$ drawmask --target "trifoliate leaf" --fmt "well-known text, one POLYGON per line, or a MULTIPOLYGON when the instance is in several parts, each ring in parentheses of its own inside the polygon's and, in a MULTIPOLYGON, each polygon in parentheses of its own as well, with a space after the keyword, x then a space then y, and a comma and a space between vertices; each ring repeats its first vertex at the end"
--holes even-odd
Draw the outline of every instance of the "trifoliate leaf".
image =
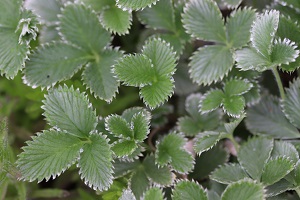
POLYGON ((280 141, 274 141, 274 147, 271 156, 271 158, 277 159, 276 158, 281 156, 285 156, 290 159, 293 163, 295 165, 299 159, 299 154, 294 145, 285 141, 284 141, 278 140, 280 141))
POLYGON ((251 41, 253 46, 256 50, 258 52, 262 54, 265 58, 269 59, 272 51, 272 46, 275 35, 276 32, 278 27, 279 21, 279 11, 273 10, 269 10, 271 11, 265 11, 265 13, 259 15, 255 21, 252 27, 251 32, 251 41))
POLYGON ((104 28, 115 34, 121 35, 129 33, 129 31, 128 31, 131 25, 132 18, 132 14, 131 13, 127 11, 123 11, 123 10, 114 5, 108 7, 103 9, 100 16, 100 20, 104 28))
POLYGON ((118 137, 123 138, 132 138, 134 137, 134 133, 130 126, 130 125, 123 117, 116 115, 112 115, 106 118, 105 119, 105 123, 106 129, 110 131, 113 134, 118 137))
POLYGON ((117 0, 117 6, 123 9, 124 10, 138 10, 143 9, 148 6, 152 6, 151 5, 156 3, 159 0, 117 0))
POLYGON ((264 185, 271 185, 283 178, 286 175, 291 172, 294 168, 294 166, 292 162, 289 158, 281 156, 274 159, 270 159, 266 164, 264 168, 264 170, 262 174, 261 180, 264 185))
POLYGON ((264 189, 262 185, 253 181, 249 179, 245 179, 237 182, 235 182, 229 185, 228 186, 225 190, 222 195, 222 200, 231 200, 235 199, 244 200, 264 200, 265 198, 264 189))
POLYGON ((162 200, 164 199, 164 195, 161 189, 156 187, 155 187, 153 188, 152 188, 148 190, 147 191, 144 196, 144 200, 162 200))
MULTIPOLYGON (((298 138, 299 134, 298 130, 287 120, 282 112, 277 99, 273 97, 269 97, 263 99, 260 103, 248 109, 247 110, 246 126, 252 133, 257 134, 266 134, 274 137, 285 138, 298 138)), ((296 105, 293 102, 291 105, 292 106, 296 105)), ((298 109, 294 108, 290 107, 293 109, 298 109)))
POLYGON ((79 137, 87 137, 90 132, 95 129, 97 120, 95 112, 89 104, 87 97, 83 94, 78 91, 80 90, 74 90, 73 87, 69 88, 67 86, 61 87, 61 86, 56 89, 50 90, 48 95, 46 96, 46 100, 43 101, 44 105, 43 108, 46 112, 44 114, 46 118, 50 125, 55 126, 60 129, 64 130, 73 135, 79 137))
POLYGON ((124 190, 121 197, 120 196, 119 200, 136 200, 135 196, 134 195, 131 190, 127 190, 129 189, 125 190, 124 190))
POLYGON ((239 164, 235 163, 228 163, 230 164, 226 164, 220 167, 214 171, 212 173, 210 176, 211 179, 220 183, 225 184, 229 184, 249 177, 239 164))
POLYGON ((138 146, 135 142, 136 141, 130 140, 120 140, 122 141, 115 142, 112 147, 112 151, 116 154, 116 156, 120 157, 127 156, 131 154, 136 150, 138 146))
POLYGON ((92 55, 98 55, 98 53, 102 51, 105 46, 107 46, 111 39, 110 34, 103 28, 98 19, 97 15, 88 8, 83 5, 73 4, 68 4, 62 12, 62 15, 60 19, 60 29, 61 33, 66 40, 82 48, 92 55))
POLYGON ((238 118, 244 113, 245 101, 244 97, 242 96, 226 96, 223 101, 223 108, 225 112, 229 115, 233 117, 238 118))
POLYGON ((217 132, 210 131, 206 131, 206 132, 200 134, 199 137, 197 137, 195 141, 194 148, 195 152, 200 155, 203 152, 207 151, 217 144, 217 143, 221 138, 221 134, 217 132))
POLYGON ((113 177, 112 174, 113 170, 112 169, 112 153, 109 145, 107 140, 102 136, 97 133, 92 133, 89 138, 89 143, 86 143, 83 148, 83 152, 80 154, 80 158, 78 162, 78 166, 80 169, 79 174, 80 172, 81 179, 83 179, 87 185, 95 190, 100 190, 100 191, 108 189, 112 182, 113 177))
POLYGON ((224 46, 217 45, 206 46, 198 49, 195 53, 191 58, 190 66, 191 66, 189 73, 192 80, 200 85, 208 85, 214 82, 216 82, 223 78, 232 69, 233 65, 233 56, 231 50, 224 46))
POLYGON ((86 54, 81 50, 75 47, 65 43, 51 43, 53 44, 46 45, 38 49, 35 53, 30 56, 25 69, 25 83, 33 87, 39 87, 37 86, 46 87, 52 86, 59 81, 65 80, 71 78, 88 60, 86 54))
POLYGON ((134 171, 131 177, 130 182, 130 187, 134 194, 136 198, 140 199, 149 186, 150 184, 150 182, 146 175, 145 170, 142 164, 139 165, 134 171))
MULTIPOLYGON (((150 130, 149 128, 150 124, 150 118, 146 118, 148 117, 142 113, 144 112, 141 112, 136 114, 132 117, 131 126, 132 128, 133 126, 134 137, 135 141, 142 142, 146 139, 148 134, 149 134, 150 130)), ((151 113, 147 114, 150 115, 150 114, 151 113)), ((145 112, 147 112, 146 110, 145 112)))
POLYGON ((185 180, 187 181, 182 181, 178 182, 172 191, 173 195, 173 200, 180 200, 184 199, 195 200, 208 200, 207 194, 201 186, 195 182, 189 181, 185 180))
POLYGON ((27 146, 23 147, 24 152, 21 153, 17 162, 19 168, 22 175, 22 179, 26 180, 33 181, 37 179, 40 183, 43 179, 49 180, 51 176, 54 178, 58 176, 73 164, 74 164, 79 156, 79 150, 82 148, 83 144, 80 139, 69 134, 61 131, 49 130, 51 131, 44 131, 44 132, 32 137, 33 140, 27 142, 27 146))
POLYGON ((239 6, 241 4, 242 0, 222 0, 222 3, 223 1, 225 5, 230 8, 235 8, 239 6))
POLYGON ((155 73, 152 62, 147 56, 141 54, 139 55, 129 55, 124 57, 120 60, 118 62, 114 67, 114 72, 122 82, 123 80, 125 84, 130 86, 134 86, 138 87, 142 85, 147 85, 152 83, 153 79, 155 79, 155 73))
POLYGON ((245 80, 237 79, 233 79, 226 82, 224 88, 224 93, 229 96, 236 95, 241 95, 249 91, 252 87, 252 85, 249 81, 245 80))
POLYGON ((291 83, 289 88, 286 88, 286 97, 287 98, 283 99, 282 105, 283 107, 283 111, 285 115, 289 120, 292 124, 293 124, 298 128, 300 128, 300 85, 300 79, 296 79, 295 81, 291 83))
POLYGON ((138 17, 141 22, 147 26, 148 26, 155 29, 159 29, 171 31, 175 31, 176 27, 175 22, 174 7, 173 9, 172 1, 168 0, 160 0, 154 5, 150 7, 152 8, 146 8, 143 10, 138 12, 138 17))
MULTIPOLYGON (((226 29, 228 36, 228 43, 234 48, 239 48, 246 45, 250 40, 250 32, 251 26, 253 22, 255 19, 256 15, 254 10, 245 8, 246 9, 239 9, 232 14, 231 14, 229 19, 227 21, 226 25, 226 29)), ((242 0, 238 0, 238 5, 241 1, 242 0)))
POLYGON ((266 138, 260 137, 256 138, 253 138, 249 140, 241 146, 239 151, 238 154, 238 160, 240 164, 243 168, 252 178, 256 180, 260 180, 261 175, 263 172, 264 166, 267 162, 270 156, 271 152, 273 148, 273 140, 270 140, 266 138))
POLYGON ((216 42, 222 43, 226 43, 226 35, 224 26, 224 22, 222 18, 222 15, 216 2, 209 0, 203 0, 199 1, 195 0, 187 3, 185 9, 184 7, 183 20, 182 18, 183 25, 189 34, 190 34, 198 39, 216 42))
POLYGON ((209 112, 216 109, 221 105, 223 104, 224 97, 225 97, 224 93, 220 90, 219 89, 215 89, 206 93, 202 100, 201 99, 200 106, 200 111, 204 113, 209 112))
POLYGON ((169 162, 172 167, 173 167, 175 171, 182 173, 187 173, 187 172, 192 170, 194 162, 193 159, 192 155, 182 148, 185 144, 185 142, 184 138, 180 135, 174 133, 170 134, 169 134, 163 138, 161 142, 157 144, 157 149, 155 159, 156 157, 156 163, 160 166, 164 166, 168 164, 169 162))
POLYGON ((273 64, 276 65, 281 66, 281 64, 285 64, 287 65, 292 62, 295 62, 296 59, 299 55, 299 50, 296 50, 297 46, 295 46, 295 43, 287 39, 282 40, 284 41, 278 40, 276 40, 272 48, 271 59, 273 64))
POLYGON ((115 95, 118 89, 119 84, 117 79, 113 73, 112 72, 112 67, 116 62, 122 55, 122 53, 116 50, 107 49, 103 51, 102 51, 99 57, 99 59, 94 62, 89 63, 87 67, 85 69, 83 73, 83 80, 86 85, 90 88, 91 92, 93 92, 95 96, 99 97, 109 102, 110 102, 115 95))

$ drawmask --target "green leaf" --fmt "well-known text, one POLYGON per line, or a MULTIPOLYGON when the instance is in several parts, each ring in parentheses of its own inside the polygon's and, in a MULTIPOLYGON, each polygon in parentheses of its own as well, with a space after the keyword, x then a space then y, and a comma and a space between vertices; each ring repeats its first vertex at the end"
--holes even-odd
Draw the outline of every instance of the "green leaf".
MULTIPOLYGON (((199 86, 190 79, 190 76, 188 72, 188 63, 185 63, 179 62, 177 69, 173 77, 174 77, 175 83, 175 89, 174 91, 176 95, 183 96, 188 95, 192 93, 197 91, 199 88, 199 86)), ((176 49, 175 47, 174 49, 176 49)))
POLYGON ((162 200, 164 199, 164 195, 161 189, 156 187, 155 187, 153 188, 152 188, 148 190, 147 191, 144 196, 144 200, 162 200))
POLYGON ((258 52, 262 54, 265 58, 270 59, 270 55, 272 51, 272 46, 276 31, 277 31, 279 22, 279 11, 273 10, 267 11, 266 12, 258 16, 253 25, 251 31, 251 39, 250 37, 253 46, 256 50, 258 52))
POLYGON ((0 3, 0 19, 1 29, 4 28, 16 28, 18 25, 19 21, 21 18, 21 9, 22 1, 20 0, 2 0, 0 3))
POLYGON ((129 173, 135 169, 140 165, 140 161, 139 160, 129 161, 122 161, 118 159, 117 159, 113 161, 114 177, 117 178, 118 178, 128 174, 129 173))
POLYGON ((117 0, 117 6, 123 9, 124 10, 138 10, 143 9, 148 6, 151 6, 151 4, 155 4, 158 0, 117 0))
POLYGON ((225 184, 230 184, 235 182, 249 177, 239 164, 235 163, 228 163, 230 164, 226 164, 220 167, 214 171, 212 173, 210 176, 211 179, 220 183, 225 184))
POLYGON ((103 50, 105 46, 107 46, 111 39, 110 34, 104 29, 100 23, 96 14, 89 9, 83 5, 75 4, 68 4, 62 12, 62 15, 60 19, 60 30, 62 35, 66 40, 75 44, 82 48, 93 56, 103 50))
POLYGON ((226 123, 225 122, 224 127, 227 133, 232 134, 233 134, 234 131, 237 127, 242 121, 245 117, 245 115, 242 115, 241 117, 231 122, 226 123))
POLYGON ((200 108, 201 112, 206 113, 216 109, 223 103, 224 97, 225 97, 223 92, 222 91, 218 89, 214 89, 206 93, 202 100, 201 100, 200 104, 200 108))
POLYGON ((109 145, 107 139, 103 136, 96 133, 92 133, 89 138, 89 143, 85 144, 83 148, 83 152, 80 154, 80 158, 78 162, 78 165, 80 169, 79 174, 80 172, 81 179, 83 179, 87 185, 95 190, 107 190, 112 183, 113 176, 112 175, 113 171, 112 166, 112 153, 109 145))
POLYGON ((75 47, 65 43, 53 43, 45 45, 38 49, 35 53, 30 56, 25 69, 24 73, 25 83, 35 88, 35 87, 39 86, 44 87, 49 87, 55 85, 59 81, 70 79, 88 60, 85 53, 81 50, 75 47))
POLYGON ((264 184, 265 185, 271 185, 283 178, 286 175, 291 172, 294 168, 293 162, 288 158, 283 156, 281 156, 274 159, 270 159, 266 164, 264 168, 264 170, 262 174, 261 180, 264 184))
POLYGON ((289 88, 286 88, 286 97, 282 102, 283 111, 285 115, 289 120, 292 124, 293 124, 298 128, 300 128, 300 104, 300 79, 296 79, 291 83, 289 88))
POLYGON ((285 156, 290 159, 293 163, 295 165, 299 159, 299 154, 294 145, 285 141, 278 140, 280 141, 274 141, 274 147, 271 156, 271 158, 275 158, 274 159, 281 156, 285 156))
POLYGON ((299 185, 300 187, 300 161, 298 161, 295 166, 294 175, 294 179, 298 187, 299 185))
POLYGON ((190 66, 191 66, 189 73, 192 80, 200 85, 200 84, 207 85, 220 80, 232 69, 233 65, 233 56, 231 50, 224 46, 218 45, 209 45, 211 46, 206 46, 198 49, 191 58, 190 66))
POLYGON ((242 0, 222 0, 222 3, 223 1, 225 5, 230 8, 235 8, 239 6, 241 4, 242 0))
POLYGON ((287 65, 292 62, 295 62, 297 57, 299 56, 299 50, 296 50, 297 46, 295 46, 295 43, 287 39, 282 40, 284 41, 279 40, 275 40, 272 50, 271 57, 272 63, 275 65, 281 66, 281 64, 285 64, 287 65))
POLYGON ((121 81, 123 81, 126 85, 140 87, 138 86, 151 84, 153 80, 155 77, 155 73, 154 68, 152 62, 147 56, 140 54, 136 55, 128 55, 124 57, 120 60, 118 62, 114 67, 114 72, 118 77, 121 81))
POLYGON ((136 200, 135 196, 134 195, 131 190, 127 190, 129 189, 125 190, 124 190, 121 197, 120 196, 119 200, 136 200))
POLYGON ((103 9, 100 16, 100 20, 104 28, 106 28, 106 29, 114 34, 118 33, 116 34, 120 35, 127 34, 129 33, 129 29, 131 25, 132 19, 132 15, 131 13, 127 11, 123 11, 123 10, 114 5, 108 7, 103 9))
POLYGON ((183 17, 182 21, 185 28, 187 32, 198 39, 216 42, 222 43, 226 43, 226 35, 224 26, 224 22, 222 18, 222 15, 216 2, 209 0, 204 0, 200 1, 190 1, 184 9, 183 17))
POLYGON ((267 162, 270 157, 271 152, 273 148, 273 140, 270 140, 266 138, 260 137, 256 138, 253 138, 249 140, 241 146, 239 151, 238 154, 238 160, 240 164, 243 168, 253 179, 260 180, 261 175, 263 172, 264 166, 267 162))
MULTIPOLYGON (((256 16, 255 10, 253 10, 249 8, 244 8, 246 9, 239 9, 235 11, 231 14, 229 19, 227 19, 226 29, 228 36, 228 43, 234 48, 239 48, 246 45, 250 40, 250 32, 251 26, 256 16)), ((237 4, 240 4, 241 0, 238 0, 237 4)), ((233 2, 229 3, 232 5, 233 2)))
POLYGON ((142 107, 132 107, 128 109, 127 109, 122 113, 122 117, 129 123, 131 123, 133 116, 137 114, 142 113, 148 121, 149 120, 151 119, 151 113, 144 108, 142 107))
POLYGON ((137 148, 138 147, 134 140, 122 140, 113 144, 112 148, 111 148, 114 153, 119 157, 127 156, 133 153, 137 148))
MULTIPOLYGON (((146 117, 152 114, 148 113, 146 116, 143 112, 141 112, 136 114, 132 117, 131 126, 132 128, 133 126, 134 137, 135 141, 142 142, 146 139, 148 134, 149 134, 150 130, 150 118, 146 117)), ((145 112, 147 112, 146 110, 145 112)))
POLYGON ((173 200, 180 200, 184 199, 195 200, 208 200, 207 194, 201 186, 195 182, 184 180, 186 181, 179 181, 174 188, 172 192, 173 194, 173 200))
POLYGON ((138 12, 138 17, 141 22, 145 25, 155 29, 160 29, 164 30, 173 31, 176 29, 175 20, 174 9, 172 3, 172 1, 168 0, 160 0, 154 5, 150 7, 152 8, 146 8, 143 10, 138 12))
POLYGON ((251 180, 245 179, 247 180, 242 180, 231 184, 226 188, 222 195, 222 200, 231 200, 235 199, 244 200, 264 200, 265 198, 264 189, 262 185, 255 182, 251 180))
POLYGON ((140 199, 144 193, 150 185, 149 179, 148 179, 144 168, 142 164, 140 164, 133 173, 130 180, 130 187, 134 194, 136 198, 140 199))
POLYGON ((64 132, 52 130, 49 130, 32 137, 33 140, 27 142, 27 146, 23 147, 23 152, 19 155, 19 159, 17 160, 17 164, 19 168, 22 175, 22 179, 32 181, 36 180, 41 181, 45 178, 47 182, 52 176, 54 178, 58 176, 73 164, 74 164, 79 156, 79 151, 83 145, 81 141, 76 137, 64 132))
POLYGON ((51 126, 56 126, 60 129, 64 130, 73 135, 79 137, 87 137, 90 132, 95 129, 97 121, 96 114, 95 112, 89 104, 87 97, 82 93, 79 92, 79 90, 74 90, 73 87, 69 88, 66 86, 62 87, 60 86, 56 89, 50 90, 48 95, 46 95, 46 100, 43 101, 44 105, 43 108, 45 111, 44 115, 51 126))
POLYGON ((237 118, 242 117, 240 116, 244 113, 245 101, 245 100, 243 96, 226 96, 223 101, 223 108, 226 113, 230 116, 237 118))
POLYGON ((251 89, 253 85, 247 80, 235 79, 233 79, 226 82, 224 88, 224 93, 229 96, 236 95, 241 95, 246 93, 251 89))
POLYGON ((123 117, 116 115, 112 115, 110 116, 105 118, 105 125, 106 129, 116 136, 122 138, 134 138, 134 133, 130 126, 130 125, 123 117))
POLYGON ((113 73, 112 72, 112 68, 113 66, 116 62, 122 56, 122 52, 118 51, 114 49, 107 49, 103 51, 102 51, 99 57, 99 60, 96 60, 96 62, 92 62, 88 64, 83 73, 83 80, 86 85, 90 88, 91 92, 93 92, 95 96, 99 97, 109 102, 111 102, 113 98, 118 90, 119 83, 117 79, 113 73))
MULTIPOLYGON (((258 104, 252 107, 247 110, 247 118, 245 118, 246 126, 252 133, 257 134, 266 134, 274 137, 281 138, 298 138, 299 134, 298 130, 287 120, 282 112, 280 107, 278 104, 278 99, 271 96, 264 99, 258 104)), ((290 104, 293 106, 295 104, 290 104)))
MULTIPOLYGON (((291 12, 289 10, 289 13, 285 15, 281 15, 280 16, 279 24, 278 29, 276 35, 280 37, 281 38, 288 38, 288 39, 297 43, 299 43, 300 41, 300 27, 298 23, 295 23, 294 17, 290 16, 291 12)), ((282 14, 282 10, 280 10, 281 14, 282 14)), ((298 17, 298 12, 297 15, 298 17)))
POLYGON ((206 131, 206 132, 199 134, 199 138, 198 136, 195 141, 194 148, 195 152, 200 155, 203 152, 207 151, 217 144, 217 143, 221 138, 221 134, 217 132, 210 131, 206 131))
POLYGON ((295 186, 291 183, 284 179, 281 179, 281 180, 272 185, 266 187, 266 195, 269 197, 275 196, 284 192, 288 190, 292 190, 295 189, 295 186))
POLYGON ((90 7, 98 14, 100 12, 102 12, 105 7, 112 6, 116 4, 116 2, 115 1, 107 0, 100 0, 102 1, 96 0, 79 0, 79 2, 81 2, 90 7))

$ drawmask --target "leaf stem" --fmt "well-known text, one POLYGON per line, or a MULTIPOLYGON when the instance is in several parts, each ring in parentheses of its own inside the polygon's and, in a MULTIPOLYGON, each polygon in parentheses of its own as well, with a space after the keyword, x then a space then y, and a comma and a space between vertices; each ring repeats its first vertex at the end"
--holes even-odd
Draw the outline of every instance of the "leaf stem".
POLYGON ((232 142, 232 143, 234 147, 236 152, 240 151, 239 150, 240 145, 237 143, 233 136, 233 134, 229 134, 225 136, 232 142))
POLYGON ((277 83, 279 89, 280 95, 283 101, 285 98, 285 94, 283 85, 279 74, 276 68, 273 68, 272 71, 275 77, 275 79, 277 83))

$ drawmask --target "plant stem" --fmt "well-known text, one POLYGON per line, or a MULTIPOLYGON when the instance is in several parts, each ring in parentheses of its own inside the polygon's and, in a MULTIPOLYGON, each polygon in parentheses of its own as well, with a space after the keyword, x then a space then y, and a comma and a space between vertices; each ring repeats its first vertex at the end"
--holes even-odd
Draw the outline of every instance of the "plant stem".
POLYGON ((232 134, 228 134, 226 137, 231 141, 234 146, 234 147, 237 153, 239 150, 239 145, 235 140, 232 134))
POLYGON ((283 101, 285 98, 285 94, 282 82, 279 74, 276 68, 273 68, 272 71, 275 77, 275 79, 277 83, 279 89, 280 95, 283 101))

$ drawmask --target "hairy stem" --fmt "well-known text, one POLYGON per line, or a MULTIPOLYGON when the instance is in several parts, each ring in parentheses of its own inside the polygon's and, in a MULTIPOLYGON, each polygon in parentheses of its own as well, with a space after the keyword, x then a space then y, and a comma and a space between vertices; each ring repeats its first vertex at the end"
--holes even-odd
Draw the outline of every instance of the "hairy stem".
POLYGON ((226 137, 231 141, 235 149, 235 152, 238 152, 239 150, 240 145, 237 143, 232 134, 228 134, 226 137))
POLYGON ((272 71, 275 77, 275 79, 277 83, 279 89, 280 95, 283 101, 285 98, 285 94, 282 82, 278 72, 276 68, 275 68, 273 69, 272 70, 272 71))

